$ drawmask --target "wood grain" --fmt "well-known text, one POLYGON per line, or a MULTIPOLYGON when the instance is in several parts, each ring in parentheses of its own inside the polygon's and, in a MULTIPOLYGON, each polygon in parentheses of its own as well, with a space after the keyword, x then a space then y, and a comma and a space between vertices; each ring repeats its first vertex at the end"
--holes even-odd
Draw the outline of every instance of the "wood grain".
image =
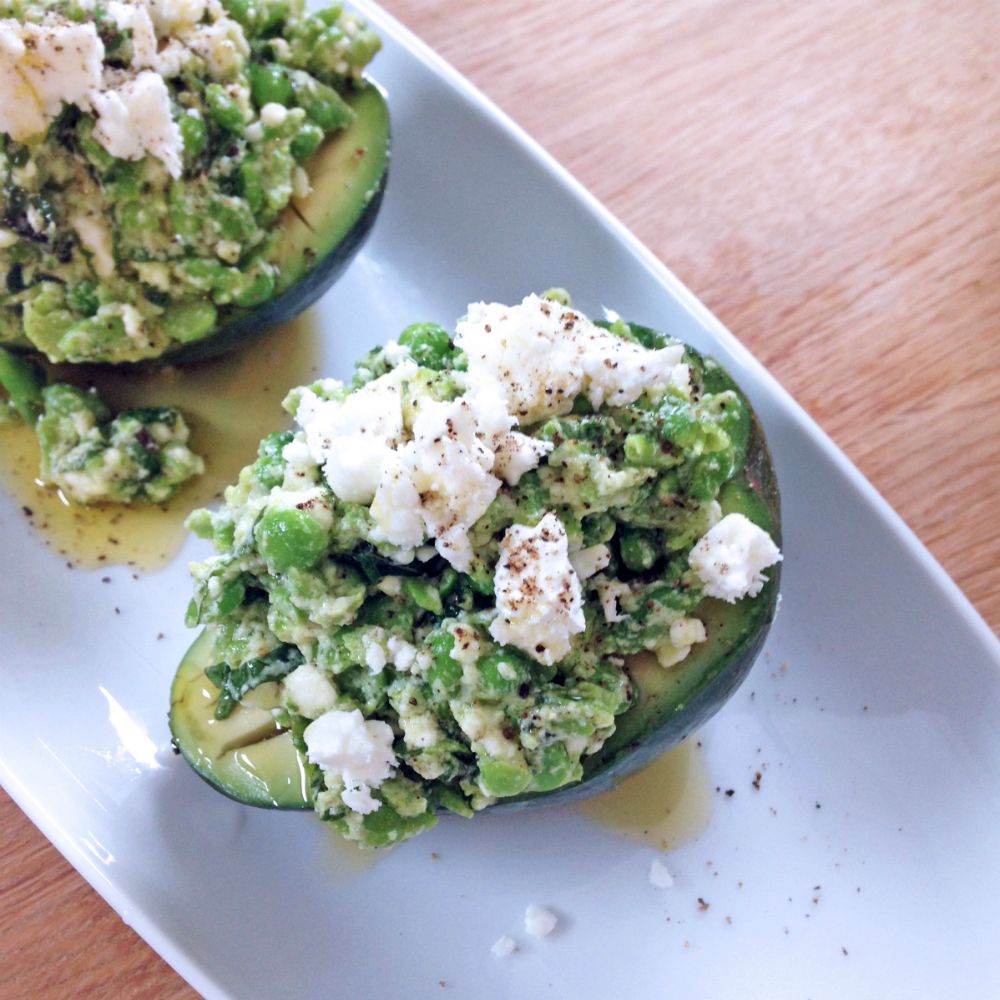
MULTIPOLYGON (((806 3, 775 0, 547 0, 388 0, 385 6, 469 77, 560 160, 694 290, 773 372, 898 510, 995 629, 1000 628, 1000 545, 995 520, 1000 491, 1000 88, 994 42, 1000 35, 1000 6, 992 0, 806 3)), ((0 802, 0 995, 5 999, 57 997, 186 997, 194 995, 81 880, 6 798, 0 802)))

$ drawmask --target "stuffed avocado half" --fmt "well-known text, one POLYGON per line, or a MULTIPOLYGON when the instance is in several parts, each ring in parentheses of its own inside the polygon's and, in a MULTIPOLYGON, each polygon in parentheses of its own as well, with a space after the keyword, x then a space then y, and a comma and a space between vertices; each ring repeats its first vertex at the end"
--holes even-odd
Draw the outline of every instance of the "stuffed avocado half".
POLYGON ((327 379, 292 391, 284 402, 298 428, 267 437, 217 511, 195 511, 188 525, 218 552, 193 568, 195 587, 187 624, 205 627, 177 672, 170 698, 174 742, 199 774, 234 799, 272 807, 313 807, 345 836, 365 846, 391 845, 433 824, 442 808, 467 816, 485 807, 551 801, 599 790, 680 740, 717 710, 745 676, 766 635, 776 607, 780 536, 777 486, 761 429, 744 397, 719 365, 666 336, 616 318, 596 325, 556 292, 513 305, 474 303, 453 334, 434 324, 417 324, 361 359, 349 384, 327 379))
POLYGON ((389 124, 386 100, 362 72, 381 44, 364 20, 338 3, 307 14, 303 0, 117 0, 97 5, 70 0, 0 1, 0 346, 37 351, 53 362, 191 361, 230 349, 302 311, 336 279, 371 228, 380 203, 388 166, 389 124))

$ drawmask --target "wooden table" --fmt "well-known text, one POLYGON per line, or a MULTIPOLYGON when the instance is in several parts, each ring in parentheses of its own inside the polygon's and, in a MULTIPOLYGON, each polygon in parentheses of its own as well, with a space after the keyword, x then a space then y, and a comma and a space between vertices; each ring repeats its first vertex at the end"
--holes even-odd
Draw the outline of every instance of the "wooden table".
MULTIPOLYGON (((695 291, 810 412, 925 542, 995 630, 1000 626, 1000 443, 1000 90, 995 45, 1000 33, 1000 8, 994 0, 803 3, 799 0, 547 0, 387 0, 385 6, 478 85, 561 161, 695 291)), ((193 993, 98 897, 5 797, 0 806, 0 997, 13 998, 188 997, 193 993)))

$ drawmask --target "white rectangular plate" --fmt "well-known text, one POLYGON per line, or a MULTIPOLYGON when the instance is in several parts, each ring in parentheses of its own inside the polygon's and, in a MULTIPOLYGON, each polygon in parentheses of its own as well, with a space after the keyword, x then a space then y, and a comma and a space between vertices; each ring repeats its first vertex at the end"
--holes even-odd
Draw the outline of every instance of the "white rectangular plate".
POLYGON ((167 569, 135 581, 120 569, 103 589, 97 573, 73 571, 28 532, 13 501, 0 499, 4 640, 0 713, 0 776, 11 795, 111 905, 201 992, 210 997, 443 997, 510 998, 1000 996, 995 892, 1000 884, 1000 677, 997 642, 957 589, 869 485, 740 344, 597 203, 463 80, 377 8, 364 7, 387 40, 374 72, 389 91, 395 135, 390 184, 376 231, 346 276, 318 305, 323 373, 344 376, 355 356, 419 318, 451 324, 471 299, 511 300, 552 285, 564 285, 588 314, 607 306, 713 353, 734 374, 759 411, 775 454, 783 493, 785 559, 782 609, 765 653, 745 687, 702 733, 708 774, 692 771, 693 795, 712 800, 711 815, 698 837, 665 856, 677 884, 657 891, 646 878, 654 852, 568 809, 454 820, 360 868, 351 866, 327 829, 310 815, 253 811, 216 795, 166 749, 168 682, 188 640, 180 626, 189 590, 185 566, 206 550, 192 541, 167 569), (547 905, 562 917, 557 933, 543 941, 527 938, 520 922, 527 903, 547 905), (490 945, 505 932, 520 940, 521 951, 500 961, 490 945))

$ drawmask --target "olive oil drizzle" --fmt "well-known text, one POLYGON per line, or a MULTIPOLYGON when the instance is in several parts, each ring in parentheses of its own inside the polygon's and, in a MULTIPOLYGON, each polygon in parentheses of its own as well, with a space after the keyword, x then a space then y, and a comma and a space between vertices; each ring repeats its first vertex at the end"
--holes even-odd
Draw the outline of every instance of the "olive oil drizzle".
POLYGON ((629 839, 662 850, 672 850, 697 838, 708 826, 712 809, 711 782, 701 743, 689 738, 622 782, 614 789, 587 800, 575 807, 576 812, 629 839))
POLYGON ((189 483, 167 504, 110 505, 89 507, 69 503, 59 491, 39 479, 39 448, 33 429, 21 426, 0 429, 0 485, 20 509, 25 520, 42 541, 73 566, 88 569, 117 565, 148 571, 162 568, 174 558, 185 540, 184 520, 193 509, 219 501, 226 486, 235 481, 241 468, 252 461, 262 436, 291 424, 280 403, 289 388, 311 381, 318 375, 318 340, 311 312, 232 354, 195 365, 146 371, 129 368, 112 369, 89 366, 52 366, 49 380, 94 387, 113 410, 150 405, 176 405, 182 410, 192 430, 192 447, 206 459, 206 473, 189 483))

